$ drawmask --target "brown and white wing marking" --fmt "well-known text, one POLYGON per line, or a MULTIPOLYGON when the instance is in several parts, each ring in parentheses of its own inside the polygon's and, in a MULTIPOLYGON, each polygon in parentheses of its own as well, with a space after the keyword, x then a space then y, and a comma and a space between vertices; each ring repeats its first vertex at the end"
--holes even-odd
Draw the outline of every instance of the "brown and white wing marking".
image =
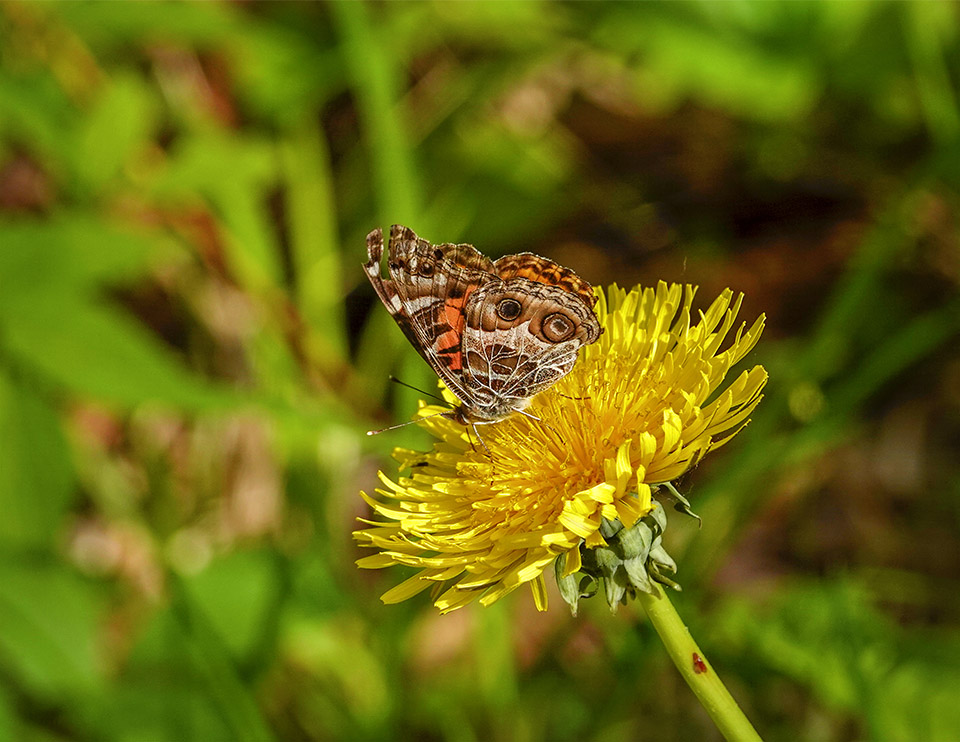
POLYGON ((572 269, 564 267, 553 261, 529 252, 503 256, 495 262, 495 272, 502 279, 507 281, 513 278, 525 278, 532 281, 558 287, 578 297, 592 310, 598 300, 590 284, 575 273, 572 269))
POLYGON ((387 260, 388 279, 382 278, 380 264, 383 251, 383 235, 379 228, 367 235, 368 260, 364 268, 379 297, 409 340, 452 392, 468 406, 473 404, 473 396, 463 377, 462 337, 465 323, 465 308, 469 298, 475 290, 492 280, 496 281, 493 262, 468 244, 433 244, 417 236, 411 229, 395 224, 391 229, 387 260))
POLYGON ((543 258, 522 254, 497 260, 497 272, 506 278, 493 281, 475 291, 468 301, 463 341, 465 365, 464 377, 481 406, 500 408, 503 416, 510 409, 521 409, 529 398, 557 382, 574 367, 580 347, 595 342, 599 337, 601 329, 593 309, 595 298, 588 284, 571 271, 543 258))

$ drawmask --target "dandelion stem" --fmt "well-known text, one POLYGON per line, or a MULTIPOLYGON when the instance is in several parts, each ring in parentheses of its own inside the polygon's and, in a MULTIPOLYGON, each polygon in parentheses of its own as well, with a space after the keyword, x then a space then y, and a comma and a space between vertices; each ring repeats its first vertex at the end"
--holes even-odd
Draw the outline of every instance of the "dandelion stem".
POLYGON ((638 598, 665 646, 672 660, 689 686, 728 742, 761 742, 760 737, 700 650, 667 596, 658 584, 652 582, 653 595, 638 591, 638 598))

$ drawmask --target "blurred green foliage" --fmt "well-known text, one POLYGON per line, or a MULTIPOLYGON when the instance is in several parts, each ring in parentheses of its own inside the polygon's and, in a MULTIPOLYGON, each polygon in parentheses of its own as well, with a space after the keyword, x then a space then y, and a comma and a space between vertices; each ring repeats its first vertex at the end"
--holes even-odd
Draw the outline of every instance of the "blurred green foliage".
POLYGON ((702 531, 677 523, 670 535, 680 567, 681 611, 766 740, 954 740, 960 725, 960 344, 960 107, 960 18, 955 4, 829 3, 54 3, 2 2, 0 6, 0 739, 21 740, 592 740, 718 738, 636 610, 610 617, 599 604, 572 620, 559 604, 538 616, 526 596, 440 618, 421 600, 385 608, 376 597, 401 575, 360 573, 349 534, 391 446, 424 444, 416 429, 366 439, 362 431, 410 416, 417 395, 386 387, 389 372, 426 388, 434 379, 373 298, 360 269, 368 229, 399 221, 435 241, 471 241, 492 255, 529 248, 569 264, 595 284, 676 280, 700 284, 704 302, 726 284, 746 293, 745 320, 765 311, 771 319, 759 352, 772 377, 768 397, 745 434, 680 483, 704 519, 702 531))

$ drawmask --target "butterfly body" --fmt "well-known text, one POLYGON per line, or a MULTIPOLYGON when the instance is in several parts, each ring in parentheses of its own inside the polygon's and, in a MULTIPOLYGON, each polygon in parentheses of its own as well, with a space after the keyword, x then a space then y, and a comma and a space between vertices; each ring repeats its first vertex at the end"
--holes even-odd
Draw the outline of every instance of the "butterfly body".
POLYGON ((443 415, 464 425, 496 422, 516 412, 522 412, 536 394, 553 385, 572 369, 581 346, 595 342, 602 331, 593 309, 596 299, 589 284, 569 269, 530 253, 506 256, 494 262, 468 244, 432 244, 404 226, 394 225, 391 229, 387 258, 388 278, 381 277, 381 262, 384 246, 382 230, 376 229, 367 236, 368 262, 363 266, 379 297, 412 344, 461 403, 443 415))

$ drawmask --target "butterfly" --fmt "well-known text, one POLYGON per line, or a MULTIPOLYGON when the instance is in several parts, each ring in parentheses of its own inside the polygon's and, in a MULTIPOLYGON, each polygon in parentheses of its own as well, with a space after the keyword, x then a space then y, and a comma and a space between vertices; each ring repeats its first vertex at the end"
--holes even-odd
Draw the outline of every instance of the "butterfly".
POLYGON ((387 260, 388 278, 381 277, 381 262, 384 246, 382 229, 377 228, 367 235, 368 262, 363 267, 379 298, 410 342, 460 402, 442 416, 464 425, 491 423, 522 412, 536 394, 550 387, 572 370, 582 346, 596 342, 602 331, 594 309, 596 298, 589 284, 570 269, 531 253, 512 254, 493 261, 469 244, 432 244, 405 226, 391 226, 387 260))

